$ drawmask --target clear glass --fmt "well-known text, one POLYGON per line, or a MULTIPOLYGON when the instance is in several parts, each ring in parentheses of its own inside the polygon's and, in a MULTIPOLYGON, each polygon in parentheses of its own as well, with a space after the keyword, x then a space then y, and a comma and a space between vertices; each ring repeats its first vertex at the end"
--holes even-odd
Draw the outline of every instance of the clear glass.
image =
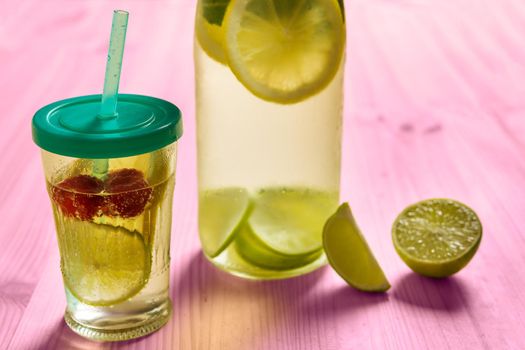
POLYGON ((309 272, 325 264, 326 259, 322 249, 322 230, 325 220, 336 211, 339 200, 344 61, 342 61, 336 75, 322 91, 298 103, 282 104, 266 101, 255 96, 240 83, 227 65, 211 57, 201 44, 204 39, 199 40, 202 31, 216 32, 218 27, 204 28, 200 10, 204 0, 200 0, 197 11, 194 47, 196 83, 196 103, 199 205, 199 233, 205 256, 217 267, 237 276, 253 279, 275 279, 291 277, 309 272))
POLYGON ((67 301, 65 320, 71 329, 82 336, 95 340, 114 341, 136 338, 154 332, 167 322, 171 313, 171 302, 169 298, 169 276, 172 199, 175 181, 176 147, 176 142, 156 151, 131 157, 97 160, 72 158, 42 151, 42 155, 48 191, 52 205, 61 259, 61 266, 67 301), (106 167, 108 172, 99 172, 106 167))

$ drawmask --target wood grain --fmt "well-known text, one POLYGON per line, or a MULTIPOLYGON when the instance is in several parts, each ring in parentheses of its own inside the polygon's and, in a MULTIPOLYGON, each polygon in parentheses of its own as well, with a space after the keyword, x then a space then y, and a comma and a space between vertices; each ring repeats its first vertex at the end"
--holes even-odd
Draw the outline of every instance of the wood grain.
POLYGON ((525 3, 520 0, 426 0, 346 0, 348 34, 342 186, 342 199, 349 201, 361 227, 393 286, 385 295, 371 295, 351 290, 328 266, 304 277, 272 282, 249 282, 219 272, 201 257, 196 222, 195 136, 192 47, 194 0, 95 1, 22 0, 0 3, 0 129, 4 135, 0 140, 0 219, 0 349, 323 349, 525 349, 525 254, 525 234, 522 223, 525 201, 525 3), (62 98, 101 91, 112 10, 119 7, 131 11, 120 91, 153 95, 173 101, 183 109, 185 133, 181 143, 173 211, 171 289, 174 307, 172 320, 156 334, 137 340, 115 344, 92 343, 72 333, 62 321, 65 301, 59 268, 56 240, 37 147, 30 140, 30 118, 39 107, 62 98), (430 280, 411 273, 394 252, 390 237, 390 226, 397 214, 408 204, 429 197, 452 197, 474 207, 484 225, 484 237, 476 257, 461 273, 447 280, 430 280))

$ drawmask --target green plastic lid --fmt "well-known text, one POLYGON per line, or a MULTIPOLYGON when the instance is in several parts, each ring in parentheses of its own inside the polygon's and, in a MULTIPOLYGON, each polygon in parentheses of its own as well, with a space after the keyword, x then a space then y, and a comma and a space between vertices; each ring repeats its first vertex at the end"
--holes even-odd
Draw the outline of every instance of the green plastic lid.
POLYGON ((93 95, 77 97, 58 101, 45 106, 36 112, 33 118, 32 127, 33 140, 38 146, 47 151, 66 156, 93 159, 114 158, 132 156, 157 150, 178 140, 182 134, 182 123, 180 110, 173 104, 164 100, 147 96, 128 94, 118 94, 118 112, 117 116, 105 117, 99 116, 101 100, 101 95, 93 95))

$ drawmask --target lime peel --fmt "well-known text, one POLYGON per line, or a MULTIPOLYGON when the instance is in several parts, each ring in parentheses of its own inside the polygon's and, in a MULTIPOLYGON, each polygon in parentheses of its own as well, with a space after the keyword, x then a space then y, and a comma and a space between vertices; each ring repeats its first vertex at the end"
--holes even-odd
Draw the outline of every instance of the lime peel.
POLYGON ((351 212, 349 205, 345 202, 338 209, 335 214, 328 219, 324 227, 323 234, 323 246, 329 262, 333 269, 351 286, 359 290, 369 292, 385 292, 390 288, 390 284, 359 229, 351 212))

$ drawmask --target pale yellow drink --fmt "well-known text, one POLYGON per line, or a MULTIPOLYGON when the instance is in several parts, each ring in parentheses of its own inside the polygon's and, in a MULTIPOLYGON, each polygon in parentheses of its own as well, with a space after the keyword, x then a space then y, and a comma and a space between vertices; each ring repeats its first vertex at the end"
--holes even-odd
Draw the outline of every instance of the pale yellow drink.
MULTIPOLYGON (((291 13, 295 13, 294 23, 290 23, 291 28, 306 23, 308 16, 313 16, 314 26, 317 22, 333 26, 333 33, 319 33, 325 26, 295 36, 329 48, 334 56, 324 60, 313 48, 303 53, 300 46, 292 51, 280 51, 275 54, 295 55, 322 63, 306 62, 302 67, 309 74, 309 66, 315 72, 305 78, 310 83, 301 85, 300 78, 294 77, 294 88, 279 86, 279 79, 286 79, 288 71, 282 68, 277 77, 266 86, 255 78, 244 75, 242 58, 237 57, 235 45, 239 45, 241 56, 244 43, 236 41, 246 20, 243 16, 254 6, 261 4, 256 0, 235 0, 223 2, 225 16, 220 24, 217 13, 209 0, 200 0, 197 11, 195 48, 199 197, 199 232, 205 255, 218 267, 233 274, 254 279, 284 278, 308 272, 326 263, 322 248, 321 235, 324 222, 337 208, 339 193, 342 121, 344 24, 339 6, 335 0, 313 0, 312 8, 321 14, 319 19, 296 1, 285 1, 289 7, 276 9, 281 22, 291 13), (335 37, 333 44, 330 34, 335 37)), ((258 35, 265 26, 246 28, 248 33, 258 35)), ((246 41, 257 51, 257 38, 248 37, 246 41)), ((300 39, 292 38, 291 46, 300 39)))
POLYGON ((66 323, 76 332, 91 339, 110 341, 131 339, 150 333, 161 327, 168 321, 171 311, 169 292, 170 234, 173 191, 175 182, 175 161, 176 145, 170 145, 156 151, 131 157, 109 159, 107 174, 96 176, 93 172, 96 160, 70 158, 43 151, 47 187, 52 205, 61 260, 61 267, 68 305, 65 316, 66 323))

